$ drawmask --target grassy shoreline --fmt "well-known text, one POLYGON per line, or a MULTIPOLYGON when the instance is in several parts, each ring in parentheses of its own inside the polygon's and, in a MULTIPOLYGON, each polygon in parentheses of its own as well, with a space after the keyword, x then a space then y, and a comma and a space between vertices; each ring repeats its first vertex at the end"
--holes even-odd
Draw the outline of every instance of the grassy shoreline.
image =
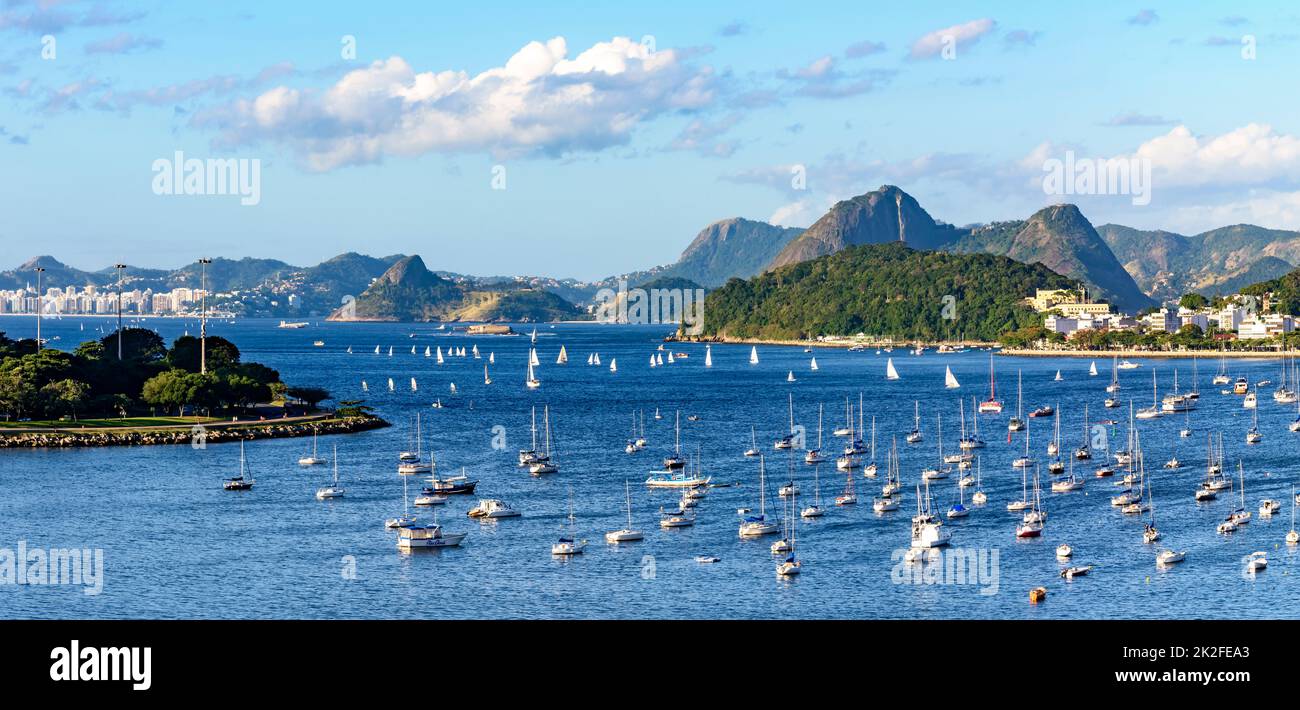
POLYGON ((24 423, 28 428, 0 427, 0 448, 58 448, 150 445, 193 445, 231 441, 354 433, 392 426, 386 421, 374 415, 339 417, 329 412, 319 415, 289 419, 232 421, 224 420, 201 422, 190 418, 186 423, 155 426, 85 426, 75 425, 45 428, 24 423))

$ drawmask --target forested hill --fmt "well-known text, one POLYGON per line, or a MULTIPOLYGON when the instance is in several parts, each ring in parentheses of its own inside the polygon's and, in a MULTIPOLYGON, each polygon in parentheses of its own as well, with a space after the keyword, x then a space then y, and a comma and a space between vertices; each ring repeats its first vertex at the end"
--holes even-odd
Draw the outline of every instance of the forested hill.
POLYGON ((914 250, 900 243, 851 246, 833 254, 779 268, 747 280, 734 279, 708 295, 705 301, 703 338, 779 340, 862 333, 904 339, 965 338, 992 341, 1005 332, 1040 323, 1041 318, 1022 302, 1038 288, 1073 288, 1077 283, 1038 264, 1026 264, 991 254, 962 254, 914 250))

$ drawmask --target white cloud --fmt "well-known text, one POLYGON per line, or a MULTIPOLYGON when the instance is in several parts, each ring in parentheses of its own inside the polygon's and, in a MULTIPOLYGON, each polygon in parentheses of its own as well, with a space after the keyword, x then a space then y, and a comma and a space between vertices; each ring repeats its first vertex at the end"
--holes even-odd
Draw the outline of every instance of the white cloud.
POLYGON ((233 147, 266 141, 286 144, 296 151, 310 168, 324 171, 347 165, 377 162, 388 156, 414 156, 432 152, 453 153, 487 151, 498 157, 567 154, 625 144, 636 126, 663 113, 704 109, 714 101, 712 69, 691 65, 675 50, 655 51, 624 36, 597 44, 569 59, 565 38, 557 37, 545 42, 530 42, 501 66, 473 75, 463 71, 417 72, 401 57, 394 56, 353 71, 322 91, 276 87, 252 99, 241 100, 197 114, 195 125, 219 131, 219 143, 233 147))
POLYGON ((971 45, 995 28, 997 23, 990 18, 983 18, 933 31, 916 40, 911 47, 910 55, 911 59, 924 59, 938 56, 949 43, 958 48, 971 45))
POLYGON ((1159 185, 1236 187, 1241 186, 1300 186, 1300 140, 1297 136, 1278 133, 1269 125, 1252 123, 1216 136, 1196 136, 1185 126, 1177 126, 1164 135, 1146 141, 1135 150, 1132 156, 1150 160, 1159 185))

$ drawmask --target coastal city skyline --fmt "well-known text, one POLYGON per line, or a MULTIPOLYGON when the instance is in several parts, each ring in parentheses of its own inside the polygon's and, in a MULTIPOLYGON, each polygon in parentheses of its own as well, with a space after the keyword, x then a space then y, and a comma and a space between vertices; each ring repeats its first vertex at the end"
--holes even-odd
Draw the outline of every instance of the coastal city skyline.
POLYGON ((1300 20, 1287 8, 1257 1, 1222 9, 1154 2, 1094 10, 989 4, 977 10, 924 2, 914 13, 874 13, 844 2, 807 10, 770 5, 702 8, 674 1, 651 8, 606 7, 575 16, 507 2, 504 11, 519 21, 504 31, 489 20, 504 9, 399 7, 403 23, 377 23, 361 9, 328 4, 311 13, 239 3, 218 10, 110 3, 11 1, 0 14, 1 159, 20 179, 0 199, 7 221, 0 234, 0 267, 9 268, 38 252, 32 240, 61 245, 71 265, 92 270, 118 261, 170 269, 189 262, 190 242, 201 240, 215 253, 313 263, 364 244, 372 254, 433 253, 431 267, 464 273, 544 275, 588 280, 671 262, 705 225, 734 215, 798 228, 810 226, 831 204, 886 184, 900 184, 925 203, 935 218, 961 225, 1021 217, 1048 203, 1074 202, 1091 221, 1190 234, 1242 222, 1273 228, 1295 224, 1299 202, 1297 97, 1272 86, 1279 70, 1300 60, 1300 20), (1044 191, 1045 166, 1077 160, 1133 160, 1150 178, 1123 195, 1044 191), (257 195, 185 195, 184 160, 258 160, 229 167, 232 192, 256 179, 257 195), (76 216, 57 206, 67 194, 77 194, 89 208, 76 216))

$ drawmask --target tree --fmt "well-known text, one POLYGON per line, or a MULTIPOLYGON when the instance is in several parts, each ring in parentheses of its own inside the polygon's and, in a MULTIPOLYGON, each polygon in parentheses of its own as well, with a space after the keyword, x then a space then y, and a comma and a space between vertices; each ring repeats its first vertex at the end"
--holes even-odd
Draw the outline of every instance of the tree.
POLYGON ((71 379, 65 379, 50 383, 41 388, 40 393, 46 404, 46 409, 55 416, 60 416, 65 409, 70 413, 74 422, 77 421, 77 411, 85 402, 90 391, 90 386, 86 383, 71 379))
MULTIPOLYGON (((160 361, 166 356, 166 349, 163 339, 158 334, 151 330, 140 328, 125 328, 120 333, 122 341, 122 359, 136 362, 151 363, 160 361)), ((116 360, 119 333, 115 332, 99 340, 102 346, 102 358, 110 358, 116 360)))
POLYGON ((1186 308, 1192 310, 1198 310, 1204 308, 1209 305, 1209 301, 1204 295, 1197 293, 1189 293, 1183 295, 1179 301, 1179 307, 1186 308))
MULTIPOLYGON (((174 341, 172 348, 167 354, 167 362, 171 367, 192 372, 200 372, 203 356, 203 348, 200 338, 186 335, 178 338, 174 341)), ((207 336, 206 341, 206 364, 209 372, 236 365, 240 362, 240 351, 231 341, 218 336, 207 336)))
POLYGON ((290 387, 285 391, 288 396, 306 403, 314 410, 321 401, 331 398, 329 393, 326 389, 314 387, 290 387))
POLYGON ((142 391, 142 397, 145 402, 156 406, 177 408, 178 416, 183 416, 185 406, 190 405, 207 408, 211 408, 220 402, 219 382, 217 376, 210 374, 206 375, 191 373, 178 369, 165 371, 145 382, 142 391))

